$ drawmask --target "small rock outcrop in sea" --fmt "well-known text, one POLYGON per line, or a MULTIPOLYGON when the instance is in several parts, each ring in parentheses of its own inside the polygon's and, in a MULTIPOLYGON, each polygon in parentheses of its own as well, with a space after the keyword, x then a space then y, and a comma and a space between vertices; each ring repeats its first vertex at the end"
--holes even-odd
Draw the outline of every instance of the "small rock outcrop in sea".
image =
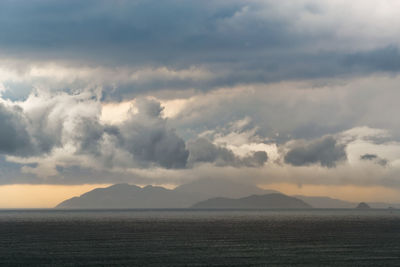
POLYGON ((357 209, 370 209, 371 208, 367 203, 363 202, 361 202, 361 204, 360 202, 356 208, 357 209))

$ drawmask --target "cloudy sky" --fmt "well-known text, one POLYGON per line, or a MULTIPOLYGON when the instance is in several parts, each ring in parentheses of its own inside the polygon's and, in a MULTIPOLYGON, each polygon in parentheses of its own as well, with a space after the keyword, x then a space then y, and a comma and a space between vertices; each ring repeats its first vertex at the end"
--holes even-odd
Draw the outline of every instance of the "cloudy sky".
POLYGON ((225 178, 275 189, 290 194, 326 195, 354 201, 385 201, 400 202, 400 124, 398 120, 400 92, 400 2, 395 0, 326 0, 259 0, 206 1, 158 0, 134 1, 6 0, 0 2, 0 190, 2 197, 0 207, 50 206, 68 196, 75 195, 97 186, 123 182, 141 185, 151 184, 171 187, 199 178, 225 178))

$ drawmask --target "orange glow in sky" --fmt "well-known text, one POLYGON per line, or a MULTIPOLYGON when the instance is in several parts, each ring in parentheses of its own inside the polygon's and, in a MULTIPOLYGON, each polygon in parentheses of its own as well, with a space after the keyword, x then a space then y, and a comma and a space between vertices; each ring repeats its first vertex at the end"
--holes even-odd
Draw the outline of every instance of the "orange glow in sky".
POLYGON ((95 188, 110 186, 106 184, 65 185, 27 185, 23 184, 21 185, 6 185, 0 186, 0 208, 51 208, 66 199, 80 195, 95 188))
POLYGON ((300 186, 295 184, 287 183, 275 183, 277 184, 260 185, 260 188, 276 190, 288 195, 320 196, 325 196, 353 202, 359 202, 363 201, 368 202, 387 202, 400 203, 400 196, 399 191, 381 186, 363 186, 345 185, 341 186, 335 185, 309 185, 305 184, 300 186))
MULTIPOLYGON (((96 184, 74 185, 31 185, 23 184, 21 185, 4 185, 0 186, 0 208, 52 208, 62 201, 75 196, 79 196, 84 193, 97 188, 110 186, 110 184, 96 184)), ((355 186, 349 186, 305 185, 299 186, 295 184, 285 183, 274 183, 276 184, 258 185, 262 188, 276 190, 288 195, 322 196, 326 196, 354 202, 385 202, 400 203, 400 195, 398 191, 389 188, 374 186, 367 187, 355 186)), ((166 188, 172 189, 174 185, 165 185, 166 188)))

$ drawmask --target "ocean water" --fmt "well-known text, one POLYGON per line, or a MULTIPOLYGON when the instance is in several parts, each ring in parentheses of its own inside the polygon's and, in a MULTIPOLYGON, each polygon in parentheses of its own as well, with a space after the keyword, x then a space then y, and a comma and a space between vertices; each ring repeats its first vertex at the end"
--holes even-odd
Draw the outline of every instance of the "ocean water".
POLYGON ((378 210, 317 210, 297 211, 293 210, 231 211, 159 210, 72 211, 50 210, 1 210, 0 215, 0 266, 194 266, 400 266, 400 211, 378 210))

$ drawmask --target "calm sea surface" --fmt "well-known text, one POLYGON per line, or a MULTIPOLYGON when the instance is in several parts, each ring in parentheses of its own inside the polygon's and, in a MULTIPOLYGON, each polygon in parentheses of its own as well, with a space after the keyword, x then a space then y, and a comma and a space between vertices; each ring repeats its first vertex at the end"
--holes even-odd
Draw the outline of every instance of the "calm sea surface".
POLYGON ((378 210, 361 211, 357 210, 324 210, 292 211, 288 210, 268 211, 205 211, 183 210, 141 210, 93 211, 21 210, 1 210, 0 215, 0 266, 89 266, 93 265, 138 266, 319 266, 400 266, 400 211, 378 210))

